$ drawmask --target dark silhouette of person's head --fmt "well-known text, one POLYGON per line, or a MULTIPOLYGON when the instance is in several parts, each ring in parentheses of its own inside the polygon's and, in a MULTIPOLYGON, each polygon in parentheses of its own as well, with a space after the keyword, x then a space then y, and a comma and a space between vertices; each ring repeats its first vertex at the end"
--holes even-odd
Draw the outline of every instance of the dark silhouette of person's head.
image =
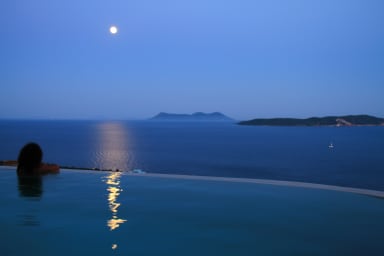
POLYGON ((41 165, 43 156, 43 153, 39 145, 36 143, 31 142, 31 143, 26 144, 20 151, 18 158, 18 165, 17 169, 18 175, 33 175, 36 173, 36 169, 41 165))
POLYGON ((42 178, 39 174, 38 169, 42 162, 43 153, 39 145, 35 143, 28 143, 20 150, 18 158, 17 174, 18 176, 18 187, 20 196, 27 197, 41 197, 43 192, 42 183, 42 178))

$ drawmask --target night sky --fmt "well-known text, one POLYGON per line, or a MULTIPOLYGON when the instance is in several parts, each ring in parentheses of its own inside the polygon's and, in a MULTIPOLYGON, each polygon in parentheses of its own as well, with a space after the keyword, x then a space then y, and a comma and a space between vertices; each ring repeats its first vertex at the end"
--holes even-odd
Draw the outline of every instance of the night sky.
POLYGON ((148 118, 160 112, 184 113, 220 111, 236 119, 248 119, 260 117, 301 117, 350 114, 369 114, 384 117, 384 0, 148 0, 82 0, 33 0, 1 0, 0 5, 0 118, 75 119, 133 119, 148 118), (112 25, 118 26, 118 34, 111 34, 109 30, 112 25))

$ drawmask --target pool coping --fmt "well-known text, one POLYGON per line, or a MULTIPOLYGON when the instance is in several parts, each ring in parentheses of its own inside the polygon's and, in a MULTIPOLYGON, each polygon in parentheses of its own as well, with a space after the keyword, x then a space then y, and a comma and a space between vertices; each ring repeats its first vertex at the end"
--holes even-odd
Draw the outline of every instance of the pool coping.
MULTIPOLYGON (((140 177, 165 178, 172 179, 199 180, 221 182, 228 182, 245 183, 256 184, 269 185, 280 186, 295 187, 313 189, 327 190, 341 192, 345 192, 363 195, 376 197, 384 199, 384 191, 340 186, 296 181, 276 180, 266 179, 244 178, 229 177, 209 176, 194 175, 174 174, 146 173, 120 172, 124 175, 140 177)), ((61 170, 71 172, 81 172, 96 173, 100 173, 100 171, 62 168, 61 170)), ((0 166, 0 169, 16 169, 15 167, 9 166, 0 166)))
POLYGON ((172 174, 145 173, 144 174, 134 173, 125 173, 125 175, 138 176, 144 177, 165 178, 193 180, 215 181, 226 182, 246 183, 255 184, 270 185, 279 186, 296 187, 312 189, 331 190, 329 191, 345 192, 376 197, 384 199, 384 191, 366 189, 340 186, 313 183, 293 181, 277 180, 264 179, 244 178, 227 177, 211 176, 188 175, 172 174))

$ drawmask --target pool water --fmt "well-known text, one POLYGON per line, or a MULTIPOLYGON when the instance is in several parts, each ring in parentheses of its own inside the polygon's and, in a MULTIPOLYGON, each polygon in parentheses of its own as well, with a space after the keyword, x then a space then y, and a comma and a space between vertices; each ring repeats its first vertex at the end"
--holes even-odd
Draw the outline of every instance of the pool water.
POLYGON ((64 170, 58 175, 50 175, 32 184, 19 182, 13 168, 0 168, 0 184, 3 191, 0 196, 1 209, 0 214, 0 255, 82 255, 243 255, 381 255, 384 250, 384 201, 379 198, 350 193, 304 188, 209 180, 168 178, 107 172, 75 171, 64 170))

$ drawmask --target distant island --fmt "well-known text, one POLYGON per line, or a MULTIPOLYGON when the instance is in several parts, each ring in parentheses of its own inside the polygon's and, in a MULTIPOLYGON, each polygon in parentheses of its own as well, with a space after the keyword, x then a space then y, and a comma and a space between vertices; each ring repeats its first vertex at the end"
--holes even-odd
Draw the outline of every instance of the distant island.
POLYGON ((219 112, 208 113, 198 112, 191 114, 177 114, 161 112, 155 116, 149 119, 149 120, 162 121, 234 121, 233 119, 219 112))
POLYGON ((372 116, 366 115, 348 115, 346 116, 337 116, 317 117, 313 117, 304 119, 290 118, 281 118, 259 119, 255 119, 246 121, 242 121, 237 124, 244 125, 267 126, 384 126, 384 118, 380 118, 372 116))

